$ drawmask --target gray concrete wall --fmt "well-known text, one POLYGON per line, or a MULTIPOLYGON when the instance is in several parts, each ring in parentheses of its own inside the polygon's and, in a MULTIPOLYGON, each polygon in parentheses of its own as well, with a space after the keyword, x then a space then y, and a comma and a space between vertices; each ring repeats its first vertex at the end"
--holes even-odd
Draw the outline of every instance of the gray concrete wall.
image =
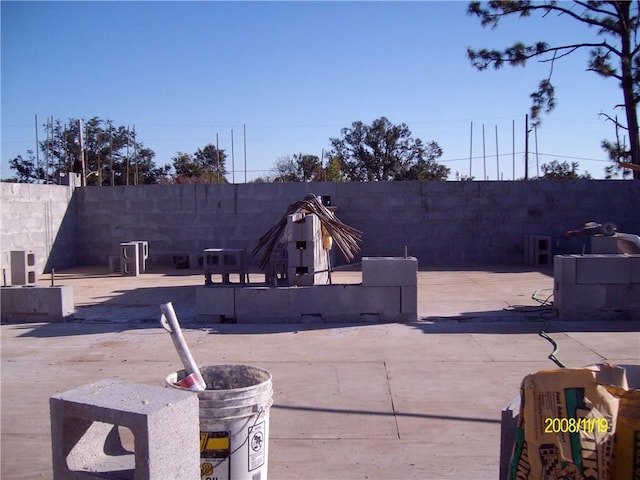
MULTIPOLYGON (((165 259, 173 252, 192 251, 221 247, 253 249, 259 237, 281 218, 288 205, 310 193, 331 196, 339 218, 348 224, 363 231, 362 256, 395 256, 403 254, 403 246, 407 244, 409 254, 418 258, 421 267, 432 265, 459 265, 467 263, 498 264, 523 264, 523 236, 529 234, 552 236, 554 253, 569 253, 580 245, 581 239, 568 242, 559 238, 564 231, 580 228, 587 221, 614 221, 622 232, 640 233, 640 211, 635 204, 640 194, 640 181, 551 181, 539 180, 502 182, 403 182, 204 185, 91 187, 76 190, 78 233, 78 261, 80 265, 107 264, 109 255, 118 255, 118 243, 131 240, 149 240, 151 262, 165 259)), ((257 263, 257 258, 250 258, 251 265, 257 263)))
MULTIPOLYGON (((109 255, 119 255, 119 243, 131 240, 149 240, 151 262, 166 261, 171 253, 221 247, 253 249, 259 237, 281 218, 288 205, 310 193, 331 196, 338 215, 344 222, 363 231, 362 256, 395 256, 403 254, 403 246, 407 245, 409 254, 418 258, 420 265, 505 264, 522 264, 524 236, 528 234, 547 235, 553 237, 553 253, 579 253, 584 239, 563 240, 560 236, 564 231, 578 228, 588 221, 614 221, 622 232, 640 234, 640 210, 635 206, 640 194, 640 181, 547 181, 509 182, 402 182, 206 185, 89 187, 80 189, 54 185, 0 184, 1 204, 1 239, 0 262, 10 278, 9 250, 34 250, 37 256, 38 273, 78 265, 107 265, 109 255)), ((250 261, 254 266, 258 259, 251 257, 250 261)), ((338 254, 338 263, 344 263, 338 254)))
POLYGON ((77 265, 77 244, 76 201, 70 186, 0 183, 0 264, 6 271, 8 284, 11 278, 9 252, 13 250, 33 250, 36 255, 37 273, 47 272, 53 269, 65 268, 77 265))

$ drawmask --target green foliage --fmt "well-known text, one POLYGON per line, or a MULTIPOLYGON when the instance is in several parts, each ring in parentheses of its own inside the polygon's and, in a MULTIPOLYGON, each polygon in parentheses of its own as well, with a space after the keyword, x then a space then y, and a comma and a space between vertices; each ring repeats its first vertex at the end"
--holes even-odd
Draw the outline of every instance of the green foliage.
POLYGON ((592 179, 591 175, 587 172, 582 175, 577 174, 578 162, 573 162, 570 164, 565 161, 561 163, 556 160, 554 160, 549 163, 542 164, 541 167, 544 175, 540 178, 547 179, 592 179))
POLYGON ((437 164, 436 160, 442 155, 442 149, 433 141, 425 146, 422 140, 413 138, 407 124, 394 125, 384 116, 367 125, 360 121, 353 122, 352 127, 341 129, 341 138, 331 138, 330 142, 333 148, 329 155, 340 162, 341 169, 346 179, 352 181, 418 180, 445 180, 450 169, 437 164))
POLYGON ((218 149, 212 144, 208 144, 204 148, 200 148, 192 155, 182 152, 178 152, 172 159, 175 172, 174 182, 179 184, 184 183, 227 183, 225 176, 227 172, 225 167, 226 159, 226 154, 223 149, 218 149))
POLYGON ((37 161, 33 151, 29 149, 27 152, 28 158, 24 159, 19 155, 9 161, 10 169, 15 170, 16 174, 15 176, 8 181, 22 183, 33 183, 39 180, 44 179, 45 175, 44 168, 36 166, 37 161))
POLYGON ((36 168, 33 152, 29 152, 30 157, 26 160, 19 156, 10 161, 10 167, 18 173, 16 180, 20 182, 34 181, 39 179, 45 182, 53 182, 58 173, 82 173, 82 154, 84 153, 85 169, 85 185, 111 185, 156 183, 168 173, 168 166, 157 168, 153 160, 155 153, 136 139, 134 131, 124 126, 114 127, 111 121, 94 117, 82 123, 83 153, 80 148, 80 122, 73 117, 64 125, 59 119, 45 124, 46 138, 38 143, 42 154, 40 160, 42 166, 36 168))
POLYGON ((321 163, 319 157, 312 155, 294 154, 294 155, 281 158, 277 161, 273 169, 273 174, 272 181, 281 183, 288 182, 304 182, 319 181, 323 180, 323 173, 321 163))
POLYGON ((227 172, 225 165, 227 156, 223 149, 218 150, 213 144, 208 144, 204 148, 200 148, 192 155, 182 152, 178 152, 173 158, 173 167, 175 170, 175 176, 173 180, 176 183, 227 183, 225 176, 227 172))
POLYGON ((530 58, 548 63, 550 68, 548 77, 540 82, 537 90, 531 94, 532 101, 531 114, 534 125, 540 123, 542 113, 550 113, 555 107, 555 90, 551 80, 554 66, 557 61, 579 50, 588 50, 590 55, 587 69, 603 77, 616 79, 621 86, 623 97, 621 105, 625 110, 626 124, 616 122, 616 129, 621 128, 627 131, 630 143, 629 156, 631 163, 640 164, 640 135, 638 127, 637 106, 640 95, 640 47, 638 40, 640 2, 618 1, 590 1, 558 2, 547 0, 541 2, 493 0, 485 3, 474 1, 468 5, 468 14, 479 18, 482 26, 497 28, 501 19, 511 16, 528 17, 535 12, 541 12, 543 17, 553 14, 595 30, 602 41, 579 41, 566 45, 552 46, 542 41, 529 45, 518 42, 502 50, 492 49, 467 49, 467 54, 473 66, 479 70, 484 70, 491 66, 498 69, 505 65, 524 66, 530 58))

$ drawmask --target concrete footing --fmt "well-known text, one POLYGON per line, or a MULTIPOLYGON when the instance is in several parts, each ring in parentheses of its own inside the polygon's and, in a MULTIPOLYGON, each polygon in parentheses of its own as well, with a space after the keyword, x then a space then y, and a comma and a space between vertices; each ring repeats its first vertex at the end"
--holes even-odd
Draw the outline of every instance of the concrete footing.
POLYGON ((181 390, 109 381, 101 381, 50 397, 50 408, 53 470, 53 480, 68 480, 118 478, 131 478, 135 480, 158 480, 192 478, 199 478, 200 467, 199 434, 199 404, 197 394, 181 390), (134 436, 134 453, 123 447, 118 427, 127 427, 134 436))
POLYGON ((640 319, 640 255, 606 254, 592 255, 559 255, 554 257, 554 310, 557 318, 561 320, 590 320, 623 319, 635 320, 640 319))
POLYGON ((11 287, 0 287, 1 321, 58 322, 64 321, 72 317, 75 311, 73 292, 73 286, 64 286, 42 287, 37 286, 11 287))

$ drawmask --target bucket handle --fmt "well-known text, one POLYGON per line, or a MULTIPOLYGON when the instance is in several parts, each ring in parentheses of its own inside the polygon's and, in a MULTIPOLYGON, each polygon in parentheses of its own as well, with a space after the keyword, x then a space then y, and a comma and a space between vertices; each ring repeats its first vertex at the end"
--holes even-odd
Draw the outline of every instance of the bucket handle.
POLYGON ((265 413, 265 409, 261 405, 260 409, 257 414, 255 420, 247 432, 247 435, 242 444, 241 444, 229 454, 229 458, 230 457, 238 451, 247 443, 249 439, 249 435, 248 431, 254 428, 258 422, 261 416, 265 413))

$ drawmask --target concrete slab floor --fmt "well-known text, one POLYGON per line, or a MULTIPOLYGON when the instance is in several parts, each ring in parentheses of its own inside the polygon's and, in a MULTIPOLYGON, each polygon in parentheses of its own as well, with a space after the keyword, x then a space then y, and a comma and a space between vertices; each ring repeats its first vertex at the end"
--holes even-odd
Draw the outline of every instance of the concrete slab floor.
MULTIPOLYGON (((265 368, 273 374, 274 402, 271 412, 269 477, 275 479, 496 479, 499 473, 500 411, 518 394, 520 382, 527 373, 556 367, 547 357, 553 346, 537 334, 544 327, 559 344, 558 358, 571 367, 605 361, 626 365, 640 365, 640 326, 639 322, 573 323, 546 321, 530 308, 539 304, 529 298, 535 290, 553 287, 549 271, 480 268, 419 271, 419 322, 400 324, 205 325, 192 323, 195 318, 193 286, 203 283, 203 276, 191 271, 156 271, 134 278, 109 275, 105 269, 74 269, 56 274, 56 282, 73 285, 78 310, 74 324, 7 324, 1 326, 1 474, 3 479, 51 478, 51 449, 48 399, 53 395, 103 378, 161 386, 166 375, 182 367, 169 335, 158 326, 159 304, 171 300, 184 327, 184 335, 198 364, 242 363, 265 368)), ((335 273, 333 281, 359 283, 359 272, 335 273)), ((38 282, 45 285, 49 278, 42 277, 38 282)))

